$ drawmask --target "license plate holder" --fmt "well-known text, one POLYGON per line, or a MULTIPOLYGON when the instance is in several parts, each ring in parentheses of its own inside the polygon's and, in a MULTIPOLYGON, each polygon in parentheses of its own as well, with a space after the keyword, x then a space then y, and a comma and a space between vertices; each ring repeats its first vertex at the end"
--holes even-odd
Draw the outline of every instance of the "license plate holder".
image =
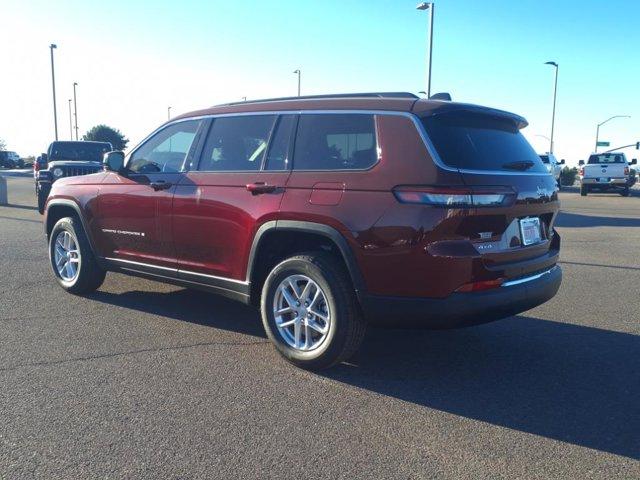
POLYGON ((539 217, 528 217, 519 220, 522 245, 527 246, 532 245, 541 242, 542 239, 541 234, 540 221, 539 217))

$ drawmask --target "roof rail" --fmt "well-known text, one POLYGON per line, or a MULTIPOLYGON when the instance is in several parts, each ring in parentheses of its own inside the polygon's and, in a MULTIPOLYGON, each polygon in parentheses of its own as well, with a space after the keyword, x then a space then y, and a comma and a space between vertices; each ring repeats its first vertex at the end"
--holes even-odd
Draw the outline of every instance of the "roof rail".
POLYGON ((267 102, 297 100, 320 99, 345 98, 396 98, 419 99, 417 95, 407 92, 366 92, 362 93, 351 93, 335 94, 313 95, 305 96, 283 97, 231 102, 218 105, 216 106, 227 106, 245 104, 250 104, 267 102))

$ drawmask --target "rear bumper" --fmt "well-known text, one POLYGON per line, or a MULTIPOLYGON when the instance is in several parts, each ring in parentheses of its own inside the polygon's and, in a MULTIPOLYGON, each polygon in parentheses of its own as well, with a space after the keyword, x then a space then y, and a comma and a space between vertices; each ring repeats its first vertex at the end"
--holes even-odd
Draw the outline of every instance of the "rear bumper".
POLYGON ((583 178, 581 181, 584 185, 606 187, 607 186, 618 186, 623 187, 628 184, 628 177, 621 177, 619 178, 609 178, 607 182, 601 182, 596 178, 583 178))
POLYGON ((473 293, 454 293, 443 299, 404 297, 391 297, 371 295, 361 295, 361 302, 365 317, 372 323, 393 327, 454 328, 486 323, 511 316, 533 308, 549 300, 558 292, 562 279, 562 269, 557 265, 541 273, 511 281, 501 287, 491 290, 473 293))

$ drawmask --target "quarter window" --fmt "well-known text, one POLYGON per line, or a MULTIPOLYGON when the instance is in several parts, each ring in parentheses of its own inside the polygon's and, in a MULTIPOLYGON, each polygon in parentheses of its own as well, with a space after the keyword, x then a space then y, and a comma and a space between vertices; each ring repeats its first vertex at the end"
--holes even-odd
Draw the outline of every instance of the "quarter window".
POLYGON ((162 172, 169 173, 182 171, 186 159, 194 145, 194 139, 201 123, 199 120, 194 120, 175 123, 163 129, 148 140, 130 156, 128 168, 135 173, 157 173, 162 172))
POLYGON ((296 138, 293 168, 297 170, 330 170, 367 169, 376 163, 378 158, 377 151, 374 116, 369 114, 304 114, 300 116, 296 138))
POLYGON ((203 171, 260 171, 275 120, 275 115, 252 115, 250 116, 222 117, 214 119, 205 144, 198 170, 203 171))

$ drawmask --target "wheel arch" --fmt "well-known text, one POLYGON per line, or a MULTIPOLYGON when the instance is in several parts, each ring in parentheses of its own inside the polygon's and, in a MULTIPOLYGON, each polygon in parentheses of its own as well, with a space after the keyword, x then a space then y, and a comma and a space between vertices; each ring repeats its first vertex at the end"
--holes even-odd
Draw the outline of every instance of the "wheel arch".
POLYGON ((282 249, 287 255, 299 253, 309 249, 308 245, 329 246, 333 248, 343 262, 352 281, 355 291, 358 296, 365 290, 364 281, 354 253, 344 236, 336 229, 327 225, 314 222, 290 220, 277 220, 264 223, 258 230, 254 237, 249 255, 247 267, 247 280, 251 286, 251 300, 253 304, 259 297, 262 281, 267 276, 261 269, 265 262, 269 264, 267 251, 270 245, 270 239, 280 238, 287 233, 298 234, 295 238, 301 240, 300 245, 290 249, 282 249))
POLYGON ((81 224, 90 246, 95 256, 96 251, 94 242, 84 216, 80 207, 75 201, 67 199, 53 199, 48 202, 45 211, 44 232, 48 240, 51 232, 55 224, 62 218, 72 216, 77 218, 81 224))

